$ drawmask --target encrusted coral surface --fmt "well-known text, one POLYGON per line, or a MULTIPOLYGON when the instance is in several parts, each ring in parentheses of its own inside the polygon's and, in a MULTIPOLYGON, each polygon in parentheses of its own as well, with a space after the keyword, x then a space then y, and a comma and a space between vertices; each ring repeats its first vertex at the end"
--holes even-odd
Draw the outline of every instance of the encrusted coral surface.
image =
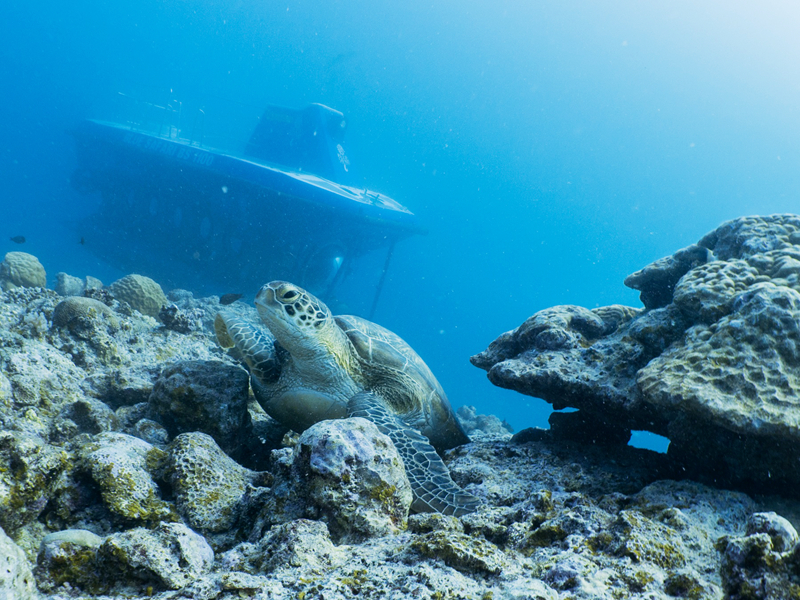
MULTIPOLYGON (((193 298, 186 291, 169 295, 182 311, 199 311, 198 328, 179 334, 99 293, 118 325, 110 328, 104 308, 89 316, 85 327, 52 326, 59 295, 41 288, 19 288, 0 294, 0 522, 8 537, 0 532, 0 598, 182 600, 407 598, 436 599, 533 599, 778 598, 795 596, 800 574, 797 526, 800 504, 788 498, 754 498, 675 478, 686 476, 686 462, 622 445, 619 425, 655 423, 666 432, 678 431, 708 458, 722 439, 733 451, 738 433, 698 427, 702 410, 678 412, 686 400, 678 376, 664 378, 664 405, 641 393, 637 378, 643 366, 681 346, 689 331, 712 331, 703 342, 710 344, 728 319, 739 318, 768 332, 788 326, 796 306, 791 256, 734 255, 772 279, 734 297, 729 314, 710 324, 673 303, 641 313, 626 306, 555 309, 495 343, 491 357, 563 353, 564 368, 592 359, 603 367, 596 379, 565 370, 547 386, 574 381, 581 393, 558 399, 563 405, 580 402, 583 410, 562 417, 552 431, 524 430, 512 437, 500 420, 465 407, 460 411, 475 441, 443 456, 455 482, 486 502, 478 511, 459 517, 407 513, 402 465, 391 442, 362 418, 322 422, 299 436, 282 437, 236 379, 242 370, 218 350, 209 332, 219 300, 193 298), (190 393, 193 402, 172 402, 190 393)), ((793 332, 773 356, 775 369, 785 368, 794 354, 793 332)), ((786 233, 766 244, 767 253, 784 252, 786 233)), ((752 471, 771 450, 765 445, 754 454, 752 471)), ((242 315, 254 319, 254 311, 238 302, 242 315)), ((780 413, 766 409, 764 421, 780 413)), ((705 384, 717 387, 711 371, 705 384)), ((740 241, 728 246, 755 248, 740 241)))
POLYGON ((36 257, 30 254, 22 252, 8 252, 5 256, 4 260, 0 265, 0 289, 7 291, 19 287, 46 287, 46 273, 44 268, 36 257))
POLYGON ((590 438, 594 422, 606 439, 626 441, 625 430, 644 429, 670 438, 669 455, 687 476, 743 489, 800 495, 800 324, 800 216, 775 215, 764 217, 746 217, 725 223, 692 246, 658 261, 627 278, 625 283, 641 291, 646 311, 619 325, 615 331, 598 335, 587 310, 569 306, 541 310, 515 330, 501 335, 486 351, 472 358, 474 364, 487 370, 493 383, 548 400, 556 408, 577 407, 584 416, 553 416, 554 431, 590 438), (554 427, 559 421, 574 423, 577 427, 554 427))
POLYGON ((223 452, 210 436, 198 432, 181 434, 169 446, 166 476, 172 487, 179 512, 185 517, 191 527, 201 532, 217 533, 231 530, 237 522, 247 487, 256 479, 256 474, 240 466, 223 452))
POLYGON ((133 308, 143 314, 156 318, 162 306, 168 304, 167 298, 159 284, 148 277, 136 274, 130 274, 108 285, 109 292, 118 300, 126 302, 133 308))

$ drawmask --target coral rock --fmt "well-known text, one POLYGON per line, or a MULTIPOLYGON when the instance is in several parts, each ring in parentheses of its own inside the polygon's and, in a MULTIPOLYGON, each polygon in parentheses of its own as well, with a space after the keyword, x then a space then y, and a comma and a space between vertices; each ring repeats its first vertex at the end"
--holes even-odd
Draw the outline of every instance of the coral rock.
POLYGON ((17 431, 0 431, 0 526, 11 533, 20 527, 36 519, 44 509, 52 492, 54 482, 67 465, 69 457, 66 453, 46 443, 44 439, 36 435, 17 431))
POLYGON ((55 291, 61 296, 80 296, 84 293, 85 287, 84 281, 77 277, 75 277, 63 272, 59 272, 56 276, 56 282, 55 291))
POLYGON ((103 327, 112 332, 119 328, 119 322, 114 312, 105 304, 91 298, 74 296, 64 299, 56 306, 53 312, 53 326, 66 328, 83 339, 90 340, 94 338, 98 329, 103 327))
POLYGON ((180 434, 170 445, 167 466, 167 477, 175 493, 178 510, 187 520, 192 527, 202 532, 223 532, 232 528, 236 523, 248 485, 256 479, 256 474, 238 465, 220 449, 210 436, 200 433, 180 434))
POLYGON ((277 470, 275 483, 268 496, 261 519, 267 523, 281 523, 305 516, 325 521, 337 543, 348 543, 372 537, 396 533, 405 528, 412 497, 411 490, 402 461, 390 439, 379 431, 373 423, 363 418, 351 418, 318 422, 304 432, 291 452, 273 451, 273 462, 277 470))
POLYGON ((359 418, 319 422, 301 434, 295 449, 292 471, 301 478, 307 492, 311 513, 327 522, 332 534, 340 540, 354 540, 394 533, 405 527, 412 498, 411 491, 402 461, 390 439, 379 431, 372 422, 359 418))
POLYGON ((625 284, 642 291, 642 299, 649 310, 618 321, 615 328, 599 329, 597 316, 613 321, 611 311, 565 306, 539 311, 515 330, 502 334, 482 353, 472 358, 472 363, 486 370, 494 384, 547 400, 556 408, 579 408, 579 414, 554 416, 554 434, 569 432, 573 439, 624 444, 630 429, 643 429, 670 438, 668 455, 686 476, 749 490, 800 495, 800 319, 800 216, 776 215, 765 217, 749 217, 727 222, 690 247, 658 261, 627 278, 625 284))
POLYGON ((251 560, 251 568, 256 567, 259 571, 292 570, 300 568, 306 571, 319 574, 328 570, 334 565, 342 562, 344 553, 338 551, 332 542, 326 524, 321 522, 300 519, 272 528, 256 545, 257 551, 251 560))
POLYGON ((0 265, 0 289, 7 291, 19 287, 46 287, 46 273, 42 265, 35 256, 22 252, 8 252, 5 256, 4 260, 0 265))
POLYGON ((63 530, 45 536, 39 550, 35 572, 39 588, 48 592, 65 583, 98 592, 101 586, 97 578, 96 567, 97 550, 104 540, 88 530, 63 530))
POLYGON ((18 600, 35 600, 39 597, 31 568, 22 550, 0 528, 0 598, 18 600))
POLYGON ((417 537, 412 543, 411 547, 426 557, 443 560, 447 565, 462 571, 497 575, 502 571, 508 559, 494 544, 480 538, 453 531, 434 531, 417 537))
POLYGON ((646 309, 661 308, 671 303, 675 286, 682 277, 692 269, 708 262, 714 258, 708 248, 700 245, 692 245, 677 252, 669 257, 662 258, 641 270, 628 276, 624 281, 624 285, 640 291, 640 298, 646 309))
POLYGON ((109 536, 98 550, 98 560, 107 582, 117 582, 123 575, 123 581, 118 583, 133 583, 137 580, 146 583, 155 583, 166 589, 180 589, 209 570, 214 560, 214 552, 204 538, 185 526, 177 523, 162 523, 154 529, 137 528, 109 536))
POLYGON ((243 443, 250 420, 247 410, 249 383, 249 375, 242 368, 219 361, 179 361, 165 368, 156 382, 149 398, 149 411, 153 418, 163 424, 173 436, 183 432, 199 431, 212 436, 224 451, 235 455, 243 443))
POLYGON ((722 554, 722 564, 721 573, 727 598, 748 598, 768 600, 775 598, 795 598, 800 596, 800 585, 797 578, 800 573, 800 547, 797 543, 797 533, 787 521, 774 513, 757 513, 752 515, 748 521, 746 535, 742 537, 724 536, 718 541, 718 548, 722 554))
POLYGON ((83 460, 92 477, 99 487, 106 506, 113 512, 128 519, 155 521, 172 517, 172 511, 169 505, 161 500, 159 490, 148 468, 148 462, 156 462, 162 458, 163 452, 140 439, 122 433, 101 433, 82 449, 83 460))
POLYGON ((120 301, 126 302, 134 309, 145 315, 156 318, 163 305, 168 304, 167 298, 159 284, 147 277, 136 274, 131 274, 120 279, 111 284, 108 288, 113 297, 120 301))

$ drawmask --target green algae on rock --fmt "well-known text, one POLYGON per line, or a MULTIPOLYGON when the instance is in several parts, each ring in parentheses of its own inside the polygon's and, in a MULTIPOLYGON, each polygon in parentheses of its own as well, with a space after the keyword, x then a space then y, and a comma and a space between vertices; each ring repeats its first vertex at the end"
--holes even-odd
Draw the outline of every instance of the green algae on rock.
POLYGON ((165 476, 171 485, 176 498, 177 509, 186 519, 190 526, 202 533, 219 533, 233 530, 238 521, 248 487, 258 481, 258 474, 241 467, 224 453, 210 436, 196 432, 182 434, 176 437, 168 448, 165 476))
POLYGON ((112 512, 127 519, 141 521, 158 522, 162 520, 175 520, 174 508, 160 498, 160 492, 151 472, 153 461, 163 461, 166 456, 164 452, 137 438, 121 433, 104 432, 99 434, 89 443, 82 448, 82 459, 85 466, 100 489, 105 504, 112 512))
POLYGON ((97 550, 104 541, 101 537, 87 530, 64 530, 47 535, 42 541, 37 558, 35 571, 38 587, 44 591, 53 591, 65 583, 96 593, 102 592, 104 586, 99 579, 97 569, 97 550))
POLYGON ((176 590, 184 587, 209 570, 214 560, 214 552, 203 537, 179 523, 161 523, 152 530, 137 528, 114 534, 105 539, 97 551, 99 567, 106 575, 103 579, 109 588, 126 585, 128 579, 135 581, 154 582, 159 588, 176 590))

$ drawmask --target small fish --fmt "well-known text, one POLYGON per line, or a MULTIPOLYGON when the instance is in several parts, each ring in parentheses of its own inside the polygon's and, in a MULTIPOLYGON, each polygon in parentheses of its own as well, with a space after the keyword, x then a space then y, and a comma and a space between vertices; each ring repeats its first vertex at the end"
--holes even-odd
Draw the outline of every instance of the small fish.
POLYGON ((230 293, 226 293, 220 297, 219 303, 222 305, 229 305, 243 297, 243 294, 230 293))
POLYGON ((10 238, 11 241, 16 243, 19 244, 23 244, 26 242, 26 238, 23 236, 15 236, 10 238))
POLYGON ((83 237, 81 237, 79 242, 81 245, 85 245, 85 238, 83 237))

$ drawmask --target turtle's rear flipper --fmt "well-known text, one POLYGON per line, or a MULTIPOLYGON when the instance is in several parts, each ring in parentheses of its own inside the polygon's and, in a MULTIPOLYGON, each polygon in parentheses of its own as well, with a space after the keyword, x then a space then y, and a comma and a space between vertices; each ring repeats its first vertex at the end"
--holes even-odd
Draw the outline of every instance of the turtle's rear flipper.
POLYGON ((217 339, 221 347, 228 349, 234 349, 236 357, 244 361, 256 378, 265 383, 269 383, 277 380, 281 370, 280 359, 275 347, 275 340, 268 331, 257 327, 238 317, 221 311, 215 318, 214 326, 217 339))
POLYGON ((426 437, 407 425, 386 407, 385 403, 377 396, 368 392, 362 392, 352 397, 348 404, 349 417, 364 417, 376 424, 379 430, 391 439, 403 460, 414 497, 411 509, 416 512, 438 512, 448 515, 460 516, 474 511, 482 504, 478 498, 462 490, 452 479, 446 466, 426 437))

